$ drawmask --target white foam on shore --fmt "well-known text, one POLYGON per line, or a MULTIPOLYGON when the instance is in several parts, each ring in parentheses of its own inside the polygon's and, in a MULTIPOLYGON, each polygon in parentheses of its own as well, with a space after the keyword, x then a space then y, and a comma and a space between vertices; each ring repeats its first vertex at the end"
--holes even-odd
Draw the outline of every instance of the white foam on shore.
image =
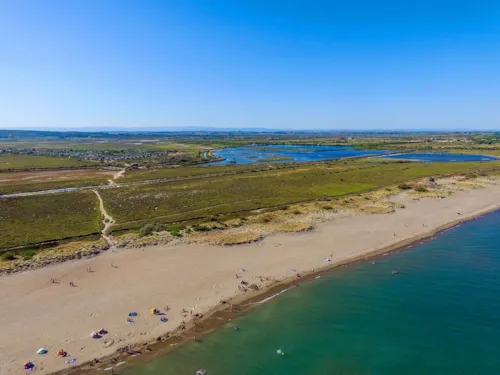
POLYGON ((269 301, 291 289, 295 287, 296 286, 292 286, 279 292, 273 295, 258 302, 255 303, 257 304, 262 304, 269 301))

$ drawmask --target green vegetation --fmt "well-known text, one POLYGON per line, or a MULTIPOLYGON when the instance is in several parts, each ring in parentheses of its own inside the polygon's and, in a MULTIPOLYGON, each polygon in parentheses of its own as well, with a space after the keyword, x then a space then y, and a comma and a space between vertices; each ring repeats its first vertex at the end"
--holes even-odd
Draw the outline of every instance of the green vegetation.
POLYGON ((92 234, 100 231, 100 216, 97 199, 93 193, 89 191, 58 194, 52 194, 14 198, 0 198, 0 219, 1 225, 0 248, 5 248, 61 239, 92 234))
POLYGON ((293 158, 289 157, 281 156, 277 156, 279 157, 271 157, 259 160, 262 162, 271 162, 282 161, 293 160, 293 158))
POLYGON ((412 189, 412 186, 405 183, 401 183, 403 184, 399 184, 398 187, 401 190, 408 190, 412 189))
POLYGON ((2 154, 0 157, 0 170, 4 170, 46 168, 59 168, 68 167, 89 166, 87 165, 95 166, 95 163, 80 161, 75 159, 67 158, 26 155, 16 155, 2 154))
POLYGON ((0 260, 7 261, 11 261, 16 259, 16 256, 14 252, 6 252, 1 255, 0 260))
MULTIPOLYGON (((0 194, 76 187, 105 185, 114 172, 98 168, 111 165, 128 167, 124 176, 116 181, 118 186, 100 189, 106 208, 116 221, 111 230, 133 230, 147 236, 165 230, 179 238, 187 229, 179 224, 194 224, 193 229, 199 231, 212 230, 214 222, 245 217, 253 214, 283 209, 295 203, 320 199, 326 201, 386 186, 399 186, 395 191, 411 189, 424 192, 425 187, 410 181, 418 178, 460 173, 471 179, 488 173, 500 174, 500 162, 434 163, 415 163, 392 159, 362 158, 312 163, 268 163, 291 160, 287 157, 271 156, 260 161, 264 164, 195 166, 213 160, 208 151, 214 148, 239 146, 252 144, 261 149, 276 150, 275 144, 312 145, 345 145, 358 148, 402 151, 440 151, 484 154, 500 156, 500 135, 495 133, 385 133, 369 132, 349 133, 279 132, 273 133, 243 132, 191 132, 134 134, 31 132, 0 130, 0 153, 0 169, 0 194), (9 169, 44 169, 37 172, 8 172, 9 169), (33 149, 45 149, 44 157, 31 155, 33 149), (82 166, 94 167, 79 171, 75 169, 82 166)), ((0 198, 0 249, 91 235, 99 232, 101 225, 97 199, 90 190, 76 192, 7 198, 0 198)), ((16 259, 28 259, 37 254, 34 245, 15 254, 16 259)), ((325 210, 333 209, 333 204, 324 206, 325 210)))
POLYGON ((139 232, 144 236, 150 235, 155 232, 165 231, 163 230, 165 230, 167 226, 165 224, 155 223, 153 224, 147 224, 142 227, 141 228, 139 232))
POLYGON ((54 181, 42 183, 31 183, 15 185, 3 185, 0 181, 0 194, 7 194, 28 192, 32 192, 48 190, 67 188, 87 186, 98 186, 107 185, 108 183, 107 179, 99 178, 93 179, 78 179, 66 181, 54 181))
POLYGON ((476 163, 459 163, 359 164, 346 162, 338 163, 330 163, 310 164, 274 170, 199 178, 194 180, 184 180, 153 183, 145 185, 119 187, 102 191, 102 195, 109 213, 114 217, 118 224, 114 229, 137 229, 152 221, 166 223, 171 223, 188 220, 205 220, 230 216, 239 213, 243 214, 256 209, 279 207, 289 204, 325 197, 336 197, 352 193, 357 193, 422 177, 500 169, 500 162, 476 163))
POLYGON ((36 255, 38 251, 35 249, 27 249, 25 250, 21 250, 19 253, 23 260, 28 260, 32 258, 36 255))
POLYGON ((118 181, 121 182, 131 182, 147 180, 164 179, 173 179, 183 177, 189 177, 209 175, 228 174, 233 174, 235 173, 268 170, 276 169, 277 166, 248 164, 247 165, 241 164, 243 165, 225 165, 203 166, 180 167, 153 169, 140 169, 127 171, 124 177, 118 181))

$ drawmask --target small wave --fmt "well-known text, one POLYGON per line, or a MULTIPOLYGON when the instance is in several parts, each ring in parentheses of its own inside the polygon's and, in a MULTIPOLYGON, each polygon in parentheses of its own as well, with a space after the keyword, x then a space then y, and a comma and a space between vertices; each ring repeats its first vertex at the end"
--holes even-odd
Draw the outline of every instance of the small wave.
POLYGON ((293 286, 290 287, 279 292, 271 296, 260 301, 256 302, 256 304, 261 304, 269 301, 289 290, 295 287, 293 286))

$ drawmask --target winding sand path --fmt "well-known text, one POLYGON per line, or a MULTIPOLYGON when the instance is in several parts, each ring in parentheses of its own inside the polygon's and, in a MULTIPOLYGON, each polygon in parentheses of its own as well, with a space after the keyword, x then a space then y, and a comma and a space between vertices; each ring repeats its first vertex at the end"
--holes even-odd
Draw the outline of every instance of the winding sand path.
POLYGON ((106 241, 110 247, 114 247, 114 244, 112 240, 108 235, 108 231, 111 226, 115 223, 115 220, 109 215, 105 209, 103 200, 98 191, 96 190, 92 190, 96 195, 99 201, 99 207, 101 215, 103 218, 103 222, 104 226, 101 232, 102 236, 106 241))
POLYGON ((118 171, 119 172, 114 173, 111 179, 108 179, 109 185, 116 185, 115 180, 116 180, 123 177, 125 175, 126 169, 127 168, 124 168, 118 171))

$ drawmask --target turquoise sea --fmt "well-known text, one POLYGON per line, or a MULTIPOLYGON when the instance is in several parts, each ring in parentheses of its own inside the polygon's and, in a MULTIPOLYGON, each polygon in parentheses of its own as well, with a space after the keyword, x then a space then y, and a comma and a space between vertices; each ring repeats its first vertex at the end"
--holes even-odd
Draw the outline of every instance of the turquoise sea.
POLYGON ((202 342, 194 342, 171 352, 153 361, 121 370, 120 375, 194 375, 199 368, 205 368, 208 375, 314 374, 377 375, 467 374, 500 375, 500 212, 496 212, 441 233, 434 238, 405 250, 331 271, 319 279, 291 289, 203 338, 202 342), (283 350, 284 355, 277 355, 277 349, 283 350), (392 275, 391 270, 398 270, 400 274, 392 275), (240 331, 232 330, 235 324, 240 331))

